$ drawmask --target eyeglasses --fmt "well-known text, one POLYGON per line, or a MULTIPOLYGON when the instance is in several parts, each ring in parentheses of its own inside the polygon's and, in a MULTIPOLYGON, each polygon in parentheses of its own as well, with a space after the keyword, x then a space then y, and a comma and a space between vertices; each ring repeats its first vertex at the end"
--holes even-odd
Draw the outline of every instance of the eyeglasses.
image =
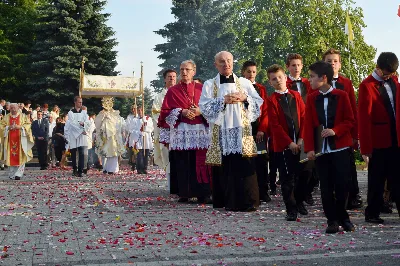
POLYGON ((387 74, 383 73, 383 70, 382 70, 378 68, 377 70, 379 71, 380 76, 384 79, 389 78, 395 75, 396 74, 395 72, 387 74))

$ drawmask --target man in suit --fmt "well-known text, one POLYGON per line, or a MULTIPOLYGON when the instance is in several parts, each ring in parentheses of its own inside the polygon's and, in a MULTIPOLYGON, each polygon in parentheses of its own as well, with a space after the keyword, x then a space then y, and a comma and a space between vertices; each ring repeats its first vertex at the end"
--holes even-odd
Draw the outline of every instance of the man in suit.
POLYGON ((43 170, 47 169, 48 164, 47 163, 47 151, 48 147, 49 127, 49 123, 47 119, 42 117, 43 115, 42 111, 38 111, 37 114, 37 120, 35 120, 32 124, 32 133, 35 139, 35 144, 37 149, 39 162, 41 168, 39 169, 43 170))

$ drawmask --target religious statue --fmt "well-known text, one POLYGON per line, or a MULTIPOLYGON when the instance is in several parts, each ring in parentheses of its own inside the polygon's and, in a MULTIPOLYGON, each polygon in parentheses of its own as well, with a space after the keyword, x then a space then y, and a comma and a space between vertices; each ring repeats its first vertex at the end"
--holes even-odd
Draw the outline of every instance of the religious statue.
POLYGON ((118 160, 119 156, 123 154, 125 150, 123 138, 124 124, 124 119, 120 115, 119 111, 113 109, 113 97, 102 97, 102 103, 103 109, 98 115, 95 119, 96 131, 96 153, 103 158, 103 172, 111 174, 119 172, 119 167, 118 160))

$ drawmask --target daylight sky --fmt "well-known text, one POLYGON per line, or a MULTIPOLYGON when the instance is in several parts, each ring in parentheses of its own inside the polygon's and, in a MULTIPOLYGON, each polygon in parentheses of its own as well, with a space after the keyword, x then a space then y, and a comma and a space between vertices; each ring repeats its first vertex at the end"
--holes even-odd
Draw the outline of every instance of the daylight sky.
MULTIPOLYGON (((161 62, 157 57, 159 54, 152 50, 156 44, 164 42, 165 40, 152 32, 161 28, 168 23, 174 21, 174 17, 170 14, 171 0, 109 0, 105 12, 111 13, 112 15, 108 23, 114 29, 119 44, 117 48, 118 54, 117 60, 118 64, 117 69, 122 75, 131 76, 133 71, 135 71, 135 76, 140 76, 140 62, 144 61, 144 75, 145 85, 149 85, 151 80, 155 79, 157 72, 161 69, 157 66, 161 62)), ((400 57, 400 23, 400 17, 396 16, 400 0, 355 0, 355 5, 363 8, 364 14, 364 21, 367 26, 364 30, 364 37, 366 42, 378 49, 377 53, 385 51, 390 51, 395 53, 400 57)))

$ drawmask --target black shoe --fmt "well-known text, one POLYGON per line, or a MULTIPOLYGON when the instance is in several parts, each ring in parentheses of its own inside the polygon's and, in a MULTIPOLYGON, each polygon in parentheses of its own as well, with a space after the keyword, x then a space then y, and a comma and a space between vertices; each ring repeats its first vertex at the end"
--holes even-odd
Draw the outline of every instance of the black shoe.
POLYGON ((2 170, 4 170, 4 166, 3 166, 1 167, 0 168, 2 170))
POLYGON ((107 174, 107 171, 105 170, 103 170, 103 174, 107 174))
POLYGON ((236 208, 225 208, 225 211, 230 211, 235 212, 240 211, 236 208))
POLYGON ((297 214, 295 213, 288 213, 285 218, 287 222, 288 221, 296 221, 297 219, 297 214))
POLYGON ((315 203, 313 198, 312 195, 308 195, 310 196, 307 196, 305 200, 304 200, 308 205, 313 206, 314 204, 315 203))
POLYGON ((354 232, 355 230, 355 228, 353 224, 349 221, 344 221, 343 223, 342 221, 342 226, 344 231, 349 232, 354 232))
POLYGON ((211 204, 213 203, 211 198, 209 197, 198 197, 198 203, 203 204, 211 204))
POLYGON ((76 176, 77 176, 77 170, 73 170, 73 174, 71 175, 76 176))
POLYGON ((381 213, 390 214, 393 212, 392 207, 390 207, 390 206, 386 201, 382 206, 380 211, 381 213))
POLYGON ((362 206, 362 202, 361 202, 356 199, 352 199, 354 200, 349 201, 347 205, 347 208, 345 208, 349 210, 361 208, 362 206))
POLYGON ((384 222, 383 218, 382 220, 379 216, 375 217, 365 217, 365 221, 369 223, 383 224, 384 222))
POLYGON ((299 203, 301 204, 297 204, 297 209, 299 214, 300 213, 302 215, 308 215, 308 212, 303 203, 299 203))
POLYGON ((88 169, 84 169, 83 171, 83 175, 84 173, 86 175, 88 171, 88 169))
POLYGON ((180 197, 178 200, 179 204, 180 203, 188 202, 188 198, 180 197))
POLYGON ((281 180, 279 179, 276 183, 276 185, 280 186, 281 184, 281 180))
POLYGON ((106 172, 110 175, 113 175, 115 173, 113 172, 106 172))
POLYGON ((257 208, 253 206, 252 206, 238 210, 241 212, 253 212, 257 211, 257 208))
POLYGON ((276 196, 277 193, 276 190, 271 190, 270 195, 272 196, 276 196))
POLYGON ((20 180, 21 178, 22 177, 16 176, 15 176, 14 180, 20 180))
POLYGON ((79 177, 83 177, 83 174, 81 173, 77 173, 77 175, 75 176, 79 177))
POLYGON ((326 233, 329 234, 333 234, 339 232, 339 226, 337 222, 335 222, 328 224, 328 227, 326 229, 326 233))

